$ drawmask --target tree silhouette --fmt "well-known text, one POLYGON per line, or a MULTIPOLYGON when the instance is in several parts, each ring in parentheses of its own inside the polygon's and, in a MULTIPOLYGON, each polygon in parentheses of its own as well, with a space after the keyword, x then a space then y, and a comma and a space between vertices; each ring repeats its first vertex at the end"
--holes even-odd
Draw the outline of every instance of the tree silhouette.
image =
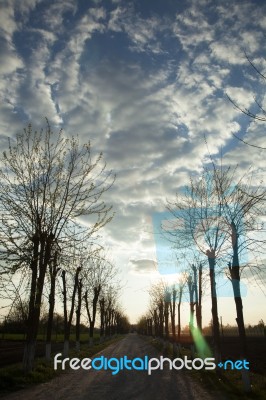
MULTIPOLYGON (((230 101, 238 111, 239 111, 243 114, 256 121, 262 122, 266 122, 266 111, 260 102, 254 97, 254 99, 255 103, 258 108, 258 113, 253 112, 249 109, 242 107, 234 100, 227 94, 227 96, 230 101)), ((261 77, 266 83, 266 77, 257 67, 252 61, 245 51, 245 56, 250 65, 259 77, 261 77)), ((251 147, 259 149, 266 150, 266 147, 258 146, 252 143, 250 143, 245 140, 234 134, 235 137, 243 143, 251 147)))
POLYGON ((15 272, 25 265, 30 273, 30 290, 27 325, 27 332, 23 363, 25 372, 31 371, 33 367, 40 312, 44 283, 48 268, 57 246, 68 237, 68 241, 74 231, 73 227, 78 225, 77 218, 86 217, 86 225, 79 224, 79 231, 86 231, 90 236, 112 219, 111 206, 107 206, 102 199, 103 194, 109 189, 115 179, 107 170, 101 154, 93 158, 90 143, 80 145, 77 137, 67 138, 61 129, 56 135, 52 131, 47 119, 45 130, 33 131, 31 124, 13 139, 9 139, 9 146, 1 158, 0 183, 0 202, 1 234, 0 243, 1 273, 15 272))

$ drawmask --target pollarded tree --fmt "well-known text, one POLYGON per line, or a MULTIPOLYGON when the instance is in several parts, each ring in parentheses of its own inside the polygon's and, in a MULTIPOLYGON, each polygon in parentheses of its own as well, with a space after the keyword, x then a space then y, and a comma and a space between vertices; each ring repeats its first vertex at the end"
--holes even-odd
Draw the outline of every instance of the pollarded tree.
POLYGON ((258 254, 258 237, 254 238, 254 233, 262 230, 258 223, 259 217, 262 213, 262 206, 265 202, 266 196, 266 191, 260 182, 255 183, 252 177, 244 176, 236 181, 236 168, 233 169, 229 167, 224 169, 213 168, 212 175, 217 193, 217 201, 222 205, 222 217, 227 224, 230 237, 230 243, 231 249, 228 260, 229 278, 231 280, 237 316, 236 320, 238 328, 241 347, 241 356, 246 358, 247 348, 246 339, 240 281, 241 283, 241 271, 248 267, 245 260, 241 262, 241 257, 243 260, 243 253, 249 251, 254 251, 254 247, 258 254))
POLYGON ((115 283, 111 283, 105 290, 102 294, 101 300, 99 302, 100 310, 101 316, 100 314, 101 325, 103 320, 103 331, 101 327, 101 334, 104 333, 105 337, 110 337, 114 332, 115 314, 117 310, 118 306, 118 300, 119 292, 121 288, 119 284, 115 283))
POLYGON ((72 323, 75 307, 78 299, 76 299, 79 287, 81 281, 80 277, 82 269, 82 266, 79 265, 74 268, 72 272, 68 272, 68 275, 66 270, 62 270, 62 287, 64 315, 64 349, 63 353, 64 357, 68 357, 69 347, 69 343, 72 323), (70 304, 68 308, 68 303, 70 304))
POLYGON ((95 322, 96 322, 97 310, 101 294, 104 293, 105 288, 112 282, 113 278, 117 275, 117 271, 114 267, 111 262, 107 260, 106 256, 100 252, 92 257, 89 256, 86 261, 87 267, 85 270, 83 282, 84 287, 84 291, 83 295, 85 302, 86 309, 89 322, 89 329, 90 345, 93 345, 93 341, 95 322))
POLYGON ((189 325, 191 333, 195 326, 195 320, 194 316, 196 315, 196 319, 197 327, 201 332, 202 328, 202 275, 203 271, 202 263, 192 263, 190 271, 187 277, 187 282, 189 299, 190 307, 190 321, 189 325))
POLYGON ((224 231, 224 222, 221 218, 221 205, 216 201, 217 197, 216 189, 212 182, 210 177, 206 176, 207 179, 191 179, 190 186, 185 189, 184 195, 176 195, 176 200, 172 203, 168 203, 168 209, 176 220, 180 222, 178 229, 174 230, 169 234, 171 241, 176 240, 176 249, 182 252, 186 248, 192 248, 196 246, 198 251, 206 255, 208 260, 210 281, 213 327, 214 351, 216 359, 219 360, 221 356, 218 310, 216 283, 216 269, 217 259, 222 256, 224 243, 227 238, 220 234, 224 231))
POLYGON ((120 308, 118 307, 115 313, 115 322, 116 326, 115 327, 115 333, 118 334, 126 334, 130 332, 131 325, 128 318, 120 308))
POLYGON ((184 292, 185 280, 181 278, 177 284, 177 296, 178 300, 177 305, 178 325, 178 329, 177 336, 178 342, 180 345, 181 333, 181 308, 183 293, 184 292))
POLYGON ((152 335, 152 330, 150 333, 150 330, 148 328, 150 324, 151 319, 149 315, 150 314, 146 314, 139 317, 139 318, 137 322, 136 328, 138 333, 142 335, 152 335))
POLYGON ((38 132, 33 130, 30 124, 22 133, 17 135, 15 139, 9 139, 9 146, 1 158, 0 181, 0 224, 1 233, 0 238, 1 274, 16 270, 26 265, 30 272, 31 278, 26 342, 24 356, 24 371, 32 371, 35 351, 43 289, 48 266, 55 253, 54 247, 60 245, 60 241, 73 231, 73 227, 77 222, 77 218, 87 217, 85 230, 92 234, 111 220, 111 207, 107 206, 102 199, 103 194, 109 189, 115 179, 111 173, 106 172, 106 167, 101 154, 94 158, 92 154, 90 143, 80 145, 77 137, 67 138, 61 129, 57 134, 53 133, 47 120, 46 128, 38 132))
POLYGON ((256 242, 250 233, 254 233, 261 206, 265 201, 266 192, 261 183, 255 184, 247 181, 245 176, 235 182, 237 174, 236 169, 226 168, 219 168, 214 165, 212 170, 205 169, 201 177, 192 179, 184 198, 178 196, 174 205, 171 209, 174 216, 183 221, 183 228, 173 232, 178 242, 188 245, 196 244, 199 251, 206 255, 208 259, 210 280, 212 307, 213 330, 215 349, 215 356, 219 358, 220 350, 220 339, 216 284, 217 265, 220 261, 224 265, 229 264, 229 271, 232 284, 237 314, 237 321, 241 344, 241 352, 244 357, 246 350, 243 311, 240 287, 240 272, 241 268, 240 257, 244 250, 251 250, 256 242))
POLYGON ((162 279, 156 283, 152 284, 149 289, 150 301, 150 313, 152 317, 154 323, 155 331, 155 336, 164 337, 164 329, 167 335, 169 334, 169 326, 168 328, 169 320, 169 309, 171 298, 171 294, 167 285, 162 279))
POLYGON ((47 322, 46 337, 46 347, 45 356, 47 361, 50 361, 51 355, 51 348, 52 332, 54 316, 55 301, 56 289, 56 279, 61 269, 60 268, 61 257, 62 249, 55 243, 53 250, 53 256, 48 264, 48 270, 49 272, 48 277, 49 287, 50 285, 49 292, 48 301, 49 305, 47 322))

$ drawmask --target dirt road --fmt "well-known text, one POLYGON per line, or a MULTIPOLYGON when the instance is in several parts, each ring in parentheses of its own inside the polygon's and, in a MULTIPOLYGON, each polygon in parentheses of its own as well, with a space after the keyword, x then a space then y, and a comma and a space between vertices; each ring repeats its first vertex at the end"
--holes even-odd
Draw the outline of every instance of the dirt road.
MULTIPOLYGON (((179 371, 175 370, 171 371, 167 369, 153 371, 151 375, 148 375, 147 371, 128 370, 124 370, 113 376, 110 370, 82 370, 70 371, 62 375, 47 383, 22 391, 4 397, 5 400, 26 400, 30 399, 39 400, 87 400, 91 399, 96 400, 163 400, 207 400, 222 399, 216 394, 210 394, 190 377, 188 371, 179 371)), ((130 360, 136 357, 144 357, 146 354, 150 357, 159 357, 158 352, 148 343, 135 334, 129 334, 122 340, 111 345, 96 356, 102 355, 109 358, 114 357, 119 358, 127 355, 130 360)))

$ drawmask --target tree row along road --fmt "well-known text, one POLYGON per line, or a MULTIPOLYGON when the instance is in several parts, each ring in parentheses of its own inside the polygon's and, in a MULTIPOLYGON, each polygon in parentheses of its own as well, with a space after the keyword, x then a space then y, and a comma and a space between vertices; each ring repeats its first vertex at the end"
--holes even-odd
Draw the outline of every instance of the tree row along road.
MULTIPOLYGON (((24 345, 24 341, 7 341, 3 340, 2 343, 0 340, 0 367, 5 367, 12 364, 21 362, 23 358, 24 345)), ((45 343, 37 343, 36 348, 36 353, 35 353, 37 357, 45 357, 45 343)), ((63 347, 63 343, 53 343, 52 348, 54 352, 58 352, 62 351, 63 347)), ((73 343, 72 347, 76 346, 73 343)))
MULTIPOLYGON (((147 400, 175 400, 179 399, 186 400, 203 400, 223 399, 216 393, 212 394, 202 387, 189 375, 189 371, 181 371, 175 370, 169 371, 168 366, 163 370, 154 370, 149 376, 147 371, 129 370, 123 370, 112 376, 112 370, 72 370, 67 372, 47 383, 39 385, 33 388, 17 392, 4 397, 5 400, 26 400, 30 399, 39 400, 45 400, 49 399, 56 400, 85 400, 89 399, 100 400, 122 400, 126 399, 147 400)), ((108 358, 114 357, 118 358, 126 356, 130 359, 138 357, 143 358, 146 354, 149 358, 161 356, 156 349, 136 334, 129 334, 125 338, 118 342, 112 344, 94 357, 101 355, 108 358)))

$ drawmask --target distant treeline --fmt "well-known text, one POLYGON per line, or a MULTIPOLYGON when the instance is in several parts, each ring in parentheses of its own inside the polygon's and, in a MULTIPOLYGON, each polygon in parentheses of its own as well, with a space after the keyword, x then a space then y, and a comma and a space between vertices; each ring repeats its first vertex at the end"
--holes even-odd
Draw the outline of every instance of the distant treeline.
MULTIPOLYGON (((0 324, 0 332, 2 335, 6 333, 15 334, 26 334, 26 321, 21 318, 16 318, 18 319, 13 318, 5 317, 0 324)), ((64 334, 64 317, 57 313, 54 317, 52 329, 52 333, 56 335, 57 334, 64 334)), ((47 333, 46 332, 48 321, 48 314, 41 318, 40 321, 38 333, 39 335, 47 333)), ((80 333, 89 333, 89 327, 84 324, 80 324, 80 333)), ((71 324, 71 333, 75 333, 75 324, 71 324)), ((99 333, 99 329, 95 328, 95 333, 99 333)))

